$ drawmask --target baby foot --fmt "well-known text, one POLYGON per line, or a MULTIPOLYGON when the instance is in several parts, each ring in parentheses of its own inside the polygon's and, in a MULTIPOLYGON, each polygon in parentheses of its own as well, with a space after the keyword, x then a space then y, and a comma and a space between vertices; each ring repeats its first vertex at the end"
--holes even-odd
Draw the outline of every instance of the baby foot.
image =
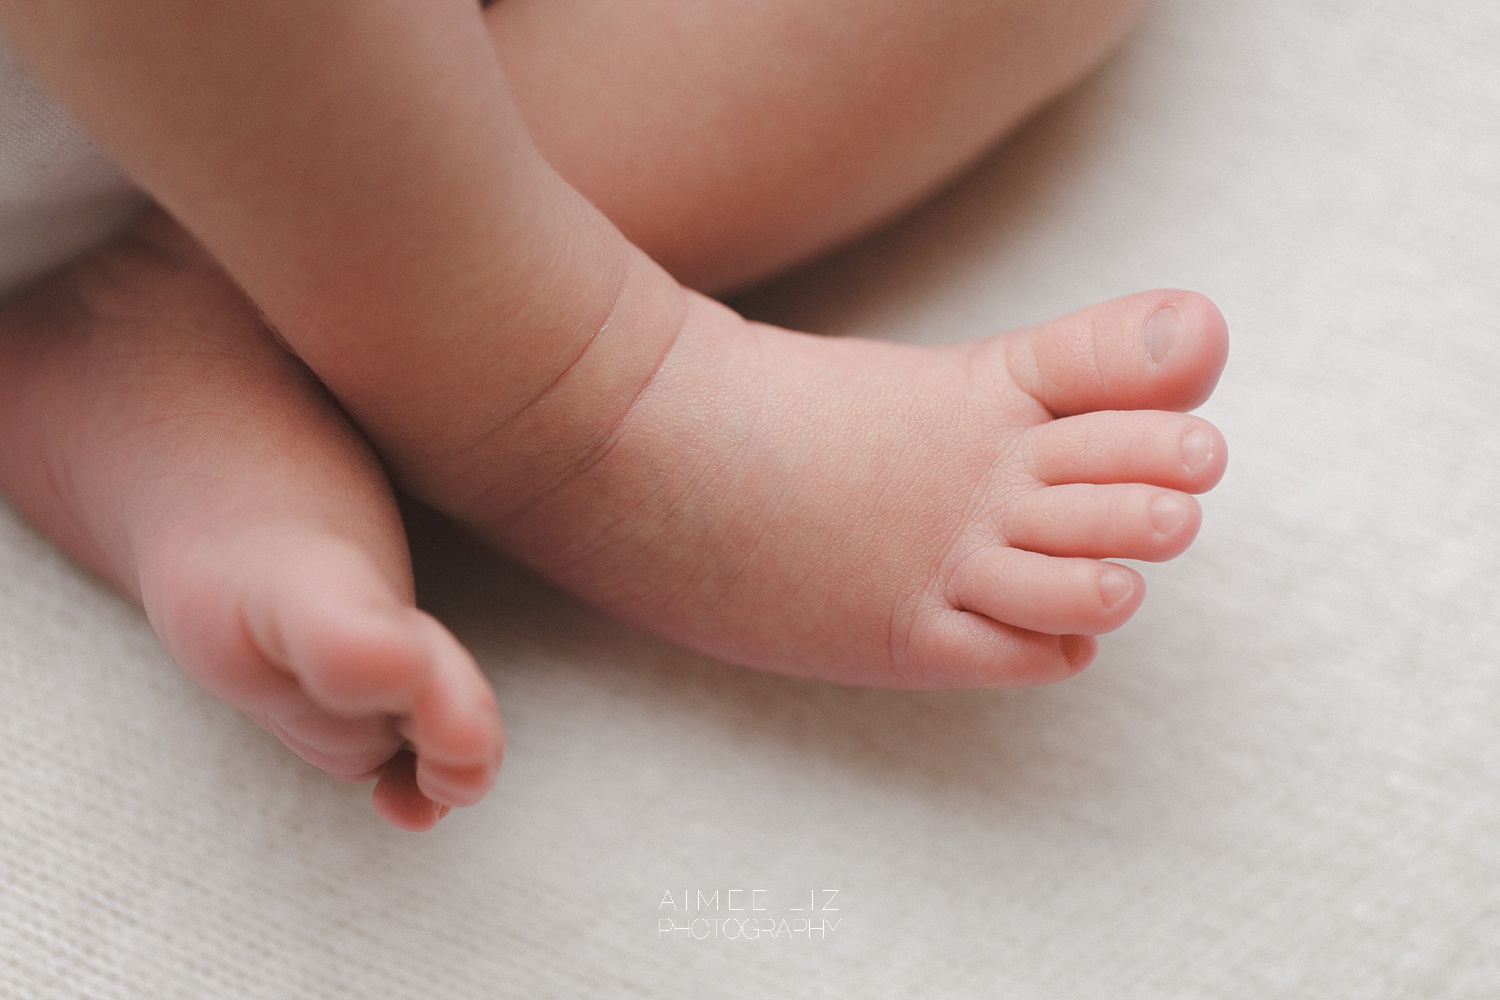
POLYGON ((395 504, 383 474, 366 447, 305 371, 274 343, 248 302, 179 231, 154 218, 132 236, 0 310, 0 485, 39 527, 85 565, 140 600, 167 649, 202 686, 240 708, 312 764, 349 781, 375 778, 374 806, 391 823, 413 831, 430 827, 450 807, 476 803, 491 786, 503 744, 493 696, 469 654, 440 624, 414 607, 409 561, 395 504))
POLYGON ((476 804, 491 786, 502 747, 493 695, 467 651, 434 619, 415 608, 383 559, 332 526, 285 517, 239 523, 221 531, 186 525, 154 533, 138 568, 141 602, 168 651, 206 690, 238 707, 306 761, 339 778, 359 782, 376 779, 372 802, 383 817, 404 830, 426 830, 453 807, 476 804))
POLYGON ((1010 334, 939 348, 810 336, 745 321, 717 303, 688 293, 668 340, 639 336, 640 356, 654 360, 644 377, 614 385, 633 336, 672 310, 656 305, 633 313, 627 297, 586 353, 524 410, 441 467, 420 468, 429 495, 502 546, 605 610, 712 656, 755 667, 845 682, 903 687, 1002 686, 1048 682, 1077 672, 1096 655, 1095 635, 1121 626, 1140 605, 1145 585, 1138 572, 1103 559, 1170 559, 1190 544, 1201 520, 1194 494, 1212 488, 1226 467, 1226 445, 1213 425, 1184 413, 1210 394, 1227 356, 1226 327, 1212 303, 1193 293, 1163 291, 1130 296, 1010 334))

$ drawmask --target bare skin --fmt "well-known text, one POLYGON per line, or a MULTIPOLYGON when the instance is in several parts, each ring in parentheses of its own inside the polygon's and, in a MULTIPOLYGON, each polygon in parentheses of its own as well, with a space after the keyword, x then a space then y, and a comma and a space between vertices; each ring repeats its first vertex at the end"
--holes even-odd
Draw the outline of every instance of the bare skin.
POLYGON ((832 680, 899 687, 1006 686, 1060 680, 1092 660, 1095 635, 1123 624, 1145 594, 1139 575, 1102 558, 1167 559, 1183 551, 1197 531, 1200 514, 1189 494, 1212 487, 1224 470, 1225 444, 1209 423, 1177 413, 1206 397, 1224 361, 1224 327, 1212 305, 1190 293, 1162 292, 1130 297, 1024 331, 941 350, 812 337, 746 322, 719 305, 689 296, 684 320, 645 386, 615 393, 619 408, 583 434, 556 433, 551 408, 570 410, 568 395, 603 396, 587 354, 559 387, 444 466, 440 477, 466 487, 446 494, 451 506, 490 538, 611 613, 733 662, 832 680), (533 487, 494 486, 493 468, 528 470, 533 487))
POLYGON ((0 484, 18 507, 78 561, 141 602, 170 653, 204 687, 242 709, 308 761, 347 781, 377 780, 373 799, 381 816, 406 829, 426 829, 450 807, 473 804, 491 786, 504 744, 490 691, 467 652, 440 624, 414 608, 409 559, 390 488, 370 452, 315 382, 273 341, 244 297, 179 230, 160 218, 0 311, 0 484))
MULTIPOLYGON (((85 124, 233 275, 377 446, 399 483, 607 611, 717 657, 762 668, 853 683, 916 687, 1035 684, 1073 674, 1095 655, 1094 635, 1121 625, 1145 593, 1139 574, 1103 559, 1170 559, 1190 543, 1200 518, 1193 498, 1222 475, 1226 447, 1212 426, 1185 413, 1211 392, 1227 352, 1223 320, 1204 298, 1185 292, 1146 292, 1009 335, 941 349, 816 338, 749 322, 678 283, 589 202, 605 205, 628 233, 698 286, 730 287, 848 238, 917 198, 1097 59, 1129 21, 1135 3, 949 5, 928 12, 931 47, 889 43, 920 26, 904 6, 827 7, 825 30, 777 5, 715 7, 728 23, 691 15, 706 8, 658 3, 640 31, 615 32, 606 6, 503 2, 483 13, 465 4, 291 2, 186 10, 184 0, 152 0, 145 8, 83 2, 70 9, 12 0, 0 7, 7 34, 85 124), (754 61, 701 58, 714 84, 648 70, 671 64, 653 49, 700 52, 697 42, 754 39, 764 55, 789 38, 851 42, 821 62, 795 50, 777 69, 830 66, 795 87, 754 61), (548 86, 548 60, 602 35, 630 58, 581 59, 583 90, 548 86), (664 126, 639 109, 680 110, 664 126), (913 134, 882 142, 893 121, 913 134), (1097 13, 1090 32, 1068 23, 1097 13)), ((409 703, 347 707, 304 678, 299 695, 339 718, 422 719, 409 703)), ((455 706, 468 697, 473 670, 444 674, 432 697, 455 706)), ((220 295, 218 306, 237 315, 205 322, 249 337, 253 308, 220 295)), ((79 526, 43 525, 78 553, 102 533, 87 516, 79 526)), ((213 268, 185 267, 170 281, 223 283, 213 268)), ((401 573, 386 573, 387 592, 402 601, 401 573)), ((366 558, 389 550, 367 539, 354 547, 366 558)))
POLYGON ((520 115, 544 158, 634 243, 687 286, 710 292, 742 286, 855 237, 917 202, 993 146, 998 138, 1076 81, 1119 43, 1144 6, 1143 0, 821 0, 648 0, 623 4, 603 0, 500 0, 485 9, 485 20, 520 115))

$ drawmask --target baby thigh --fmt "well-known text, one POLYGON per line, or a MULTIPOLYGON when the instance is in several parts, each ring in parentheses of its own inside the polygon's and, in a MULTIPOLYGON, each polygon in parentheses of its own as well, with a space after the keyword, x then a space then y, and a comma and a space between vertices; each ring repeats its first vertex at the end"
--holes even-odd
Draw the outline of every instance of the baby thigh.
POLYGON ((607 214, 629 237, 687 284, 718 291, 765 276, 857 235, 910 205, 967 165, 1035 109, 1086 74, 1123 36, 1145 0, 713 0, 648 0, 627 4, 604 0, 499 0, 485 12, 508 80, 536 143, 558 171, 607 214))

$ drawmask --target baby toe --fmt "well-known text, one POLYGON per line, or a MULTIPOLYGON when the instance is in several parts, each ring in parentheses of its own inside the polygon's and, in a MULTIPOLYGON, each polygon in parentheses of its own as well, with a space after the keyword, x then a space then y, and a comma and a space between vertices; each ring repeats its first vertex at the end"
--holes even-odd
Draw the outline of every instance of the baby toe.
POLYGON ((1098 646, 1092 636, 1044 634, 1022 629, 979 613, 945 607, 920 619, 912 630, 910 648, 914 661, 924 666, 910 678, 908 686, 922 688, 951 687, 1004 688, 1050 684, 1072 676, 1092 662, 1098 646))
POLYGON ((1219 482, 1227 463, 1227 448, 1222 435, 1213 425, 1197 417, 1178 413, 1150 411, 1099 411, 1047 422, 1031 429, 1025 438, 1030 469, 1037 480, 1053 485, 1080 483, 1108 484, 1143 483, 1194 493, 1206 492, 1219 482))
POLYGON ((958 607, 1028 631, 1060 635, 1094 635, 1116 629, 1134 613, 1144 597, 1144 581, 1130 568, 1086 558, 1063 558, 996 544, 979 550, 959 565, 952 580, 952 594, 958 607))
POLYGON ((1005 510, 1003 530, 1006 541, 1014 547, 1055 556, 1091 559, 1124 558, 1161 562, 1179 555, 1192 543, 1201 523, 1201 510, 1196 500, 1183 493, 1137 484, 1109 485, 1075 484, 1044 488, 1018 498, 1005 510))
POLYGON ((1016 383, 1051 413, 1059 417, 1099 410, 1188 410, 1202 403, 1214 388, 1227 356, 1227 331, 1221 314, 1207 298, 1192 292, 1160 291, 1134 295, 1090 307, 1013 335, 1005 340, 1008 368, 1016 383))

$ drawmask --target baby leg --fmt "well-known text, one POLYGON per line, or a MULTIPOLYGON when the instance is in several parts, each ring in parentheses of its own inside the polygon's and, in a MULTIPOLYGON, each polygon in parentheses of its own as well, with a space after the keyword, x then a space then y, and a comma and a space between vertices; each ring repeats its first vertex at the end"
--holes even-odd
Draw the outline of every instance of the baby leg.
POLYGON ((490 787, 502 739, 491 693, 465 650, 437 622, 414 608, 409 562, 392 494, 368 449, 302 367, 276 345, 242 294, 174 227, 157 217, 127 238, 0 311, 0 485, 32 520, 84 565, 140 601, 168 650, 203 687, 239 707, 311 763, 351 781, 378 778, 374 804, 389 821, 411 830, 429 827, 448 806, 472 804, 490 787))
POLYGON ((1117 44, 1144 4, 1142 0, 946 0, 914 4, 897 0, 664 0, 626 5, 602 0, 500 0, 485 10, 516 103, 543 155, 630 238, 683 283, 707 291, 742 285, 847 240, 912 204, 973 160, 1022 119, 1077 80, 1117 44))
MULTIPOLYGON (((1211 488, 1224 469, 1225 444, 1211 425, 1183 414, 1211 393, 1228 351, 1223 319, 1203 297, 1171 290, 1131 296, 1011 334, 942 349, 813 337, 749 322, 680 285, 629 242, 539 155, 505 86, 481 12, 470 4, 316 5, 210 5, 154 0, 157 19, 95 0, 84 18, 47 5, 22 5, 13 27, 86 123, 218 256, 377 444, 404 485, 603 609, 712 655, 753 666, 848 682, 924 687, 1037 683, 1073 673, 1093 656, 1094 636, 1122 624, 1144 595, 1140 575, 1108 558, 1169 559, 1193 540, 1200 514, 1189 494, 1211 488)), ((704 135, 729 144, 742 122, 718 118, 704 135)), ((821 57, 820 45, 787 68, 821 57)))
MULTIPOLYGON (((1134 571, 1089 561, 1106 557, 1171 558, 1190 542, 1198 522, 1197 506, 1181 493, 1208 489, 1223 471, 1225 445, 1212 426, 1177 414, 1210 392, 1224 359, 1223 321, 1200 296, 1158 292, 1113 303, 1028 331, 950 352, 799 340, 760 326, 752 349, 731 346, 745 327, 725 311, 695 308, 640 401, 581 465, 595 484, 555 536, 535 517, 569 496, 563 488, 528 510, 528 527, 509 531, 495 511, 467 513, 513 549, 614 612, 731 659, 848 679, 907 685, 1018 683, 1059 677, 1089 661, 1095 633, 1118 625, 1138 604, 1144 589, 1134 571), (619 490, 628 503, 602 516, 596 537, 583 529, 619 490), (942 527, 915 514, 948 510, 942 527), (653 548, 682 560, 669 571, 653 548), (861 524, 889 530, 860 539, 861 524)), ((517 105, 545 157, 631 239, 688 284, 717 290, 753 280, 849 238, 919 199, 1095 65, 1119 41, 1144 4, 1136 0, 901 3, 831 0, 815 3, 665 0, 626 8, 593 0, 499 0, 485 14, 517 105)))

